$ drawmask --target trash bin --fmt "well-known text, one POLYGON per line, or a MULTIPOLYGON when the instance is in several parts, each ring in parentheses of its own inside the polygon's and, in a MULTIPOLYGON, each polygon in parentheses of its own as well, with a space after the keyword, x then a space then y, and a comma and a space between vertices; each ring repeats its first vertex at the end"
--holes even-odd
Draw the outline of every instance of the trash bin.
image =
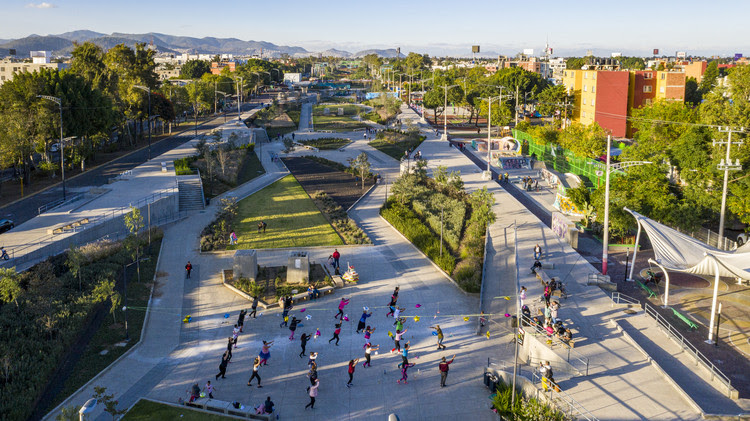
POLYGON ((517 316, 513 315, 512 317, 511 315, 511 324, 512 328, 516 328, 518 327, 518 323, 517 316))

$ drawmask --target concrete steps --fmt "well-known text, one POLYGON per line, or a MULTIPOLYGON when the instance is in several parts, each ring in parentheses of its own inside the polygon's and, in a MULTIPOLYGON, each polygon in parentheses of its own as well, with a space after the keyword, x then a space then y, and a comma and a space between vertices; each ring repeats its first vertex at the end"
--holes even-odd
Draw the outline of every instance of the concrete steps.
POLYGON ((186 175, 184 176, 178 176, 179 202, 179 211, 196 210, 203 210, 205 206, 205 202, 200 175, 186 175))

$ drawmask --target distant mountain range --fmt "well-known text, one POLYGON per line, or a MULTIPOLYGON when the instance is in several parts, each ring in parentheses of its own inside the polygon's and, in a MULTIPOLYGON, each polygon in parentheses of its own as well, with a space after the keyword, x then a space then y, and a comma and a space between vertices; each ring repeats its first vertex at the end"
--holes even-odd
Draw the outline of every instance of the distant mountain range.
POLYGON ((137 43, 153 43, 159 52, 168 53, 218 54, 225 53, 239 55, 263 54, 273 56, 279 56, 286 54, 296 57, 304 57, 313 55, 332 56, 346 58, 362 57, 368 54, 376 54, 383 57, 396 57, 397 49, 372 49, 351 53, 347 51, 333 49, 317 52, 311 52, 302 47, 277 45, 269 42, 261 41, 245 41, 234 38, 216 38, 212 37, 198 38, 155 33, 137 34, 113 33, 109 35, 87 30, 78 30, 56 35, 50 35, 42 36, 34 34, 20 39, 0 40, 0 57, 8 56, 11 49, 15 49, 17 58, 29 58, 29 51, 52 51, 55 56, 69 56, 76 43, 92 42, 107 50, 121 43, 132 47, 137 43))

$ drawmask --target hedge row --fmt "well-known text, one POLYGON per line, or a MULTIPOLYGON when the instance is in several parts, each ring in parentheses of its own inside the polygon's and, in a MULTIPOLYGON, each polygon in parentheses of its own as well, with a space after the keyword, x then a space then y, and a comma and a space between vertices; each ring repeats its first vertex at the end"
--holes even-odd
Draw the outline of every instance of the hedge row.
POLYGON ((412 201, 412 208, 427 224, 431 228, 433 232, 439 233, 441 230, 441 213, 443 213, 442 221, 443 235, 444 240, 450 247, 452 252, 456 252, 459 248, 462 231, 466 214, 466 204, 461 200, 454 199, 440 193, 435 193, 428 195, 418 195, 412 201))
POLYGON ((443 245, 444 249, 442 255, 440 253, 440 242, 438 237, 423 223, 415 212, 406 206, 399 203, 393 199, 389 199, 387 203, 381 209, 381 215, 395 228, 400 232, 419 249, 423 252, 442 269, 449 274, 453 272, 456 264, 455 258, 451 254, 447 246, 443 245))

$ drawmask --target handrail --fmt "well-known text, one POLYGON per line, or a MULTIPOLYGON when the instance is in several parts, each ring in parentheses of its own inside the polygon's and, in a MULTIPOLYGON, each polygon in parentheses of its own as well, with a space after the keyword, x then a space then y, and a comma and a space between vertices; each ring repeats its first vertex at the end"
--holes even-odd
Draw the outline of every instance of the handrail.
MULTIPOLYGON (((527 326, 532 328, 536 334, 542 335, 551 340, 553 345, 558 344, 567 350, 567 354, 566 361, 570 363, 571 351, 574 355, 573 358, 581 363, 585 366, 585 375, 587 376, 589 372, 589 358, 580 354, 569 345, 561 341, 554 335, 550 335, 537 324, 533 322, 530 318, 522 315, 522 320, 526 322, 527 326)), ((576 370, 581 371, 576 368, 576 370)))
MULTIPOLYGON (((549 400, 554 406, 559 406, 558 401, 561 401, 568 405, 568 410, 562 412, 567 412, 568 416, 573 416, 574 411, 576 415, 589 421, 598 421, 598 419, 573 398, 561 389, 557 392, 554 387, 548 387, 547 391, 541 390, 542 394, 549 392, 549 400), (561 398, 558 400, 553 399, 553 394, 556 394, 561 398)), ((537 372, 532 372, 532 383, 537 384, 542 382, 541 375, 537 372)))
POLYGON ((612 293, 611 298, 613 302, 613 306, 616 304, 623 304, 623 303, 631 305, 636 305, 641 306, 641 302, 634 298, 616 291, 612 293))
POLYGON ((724 374, 702 353, 693 345, 675 328, 651 306, 644 304, 645 314, 655 319, 660 326, 666 329, 666 333, 672 336, 674 340, 679 340, 681 347, 693 354, 696 359, 696 361, 702 363, 711 373, 711 381, 716 377, 718 381, 726 386, 729 392, 732 388, 730 378, 724 374))

